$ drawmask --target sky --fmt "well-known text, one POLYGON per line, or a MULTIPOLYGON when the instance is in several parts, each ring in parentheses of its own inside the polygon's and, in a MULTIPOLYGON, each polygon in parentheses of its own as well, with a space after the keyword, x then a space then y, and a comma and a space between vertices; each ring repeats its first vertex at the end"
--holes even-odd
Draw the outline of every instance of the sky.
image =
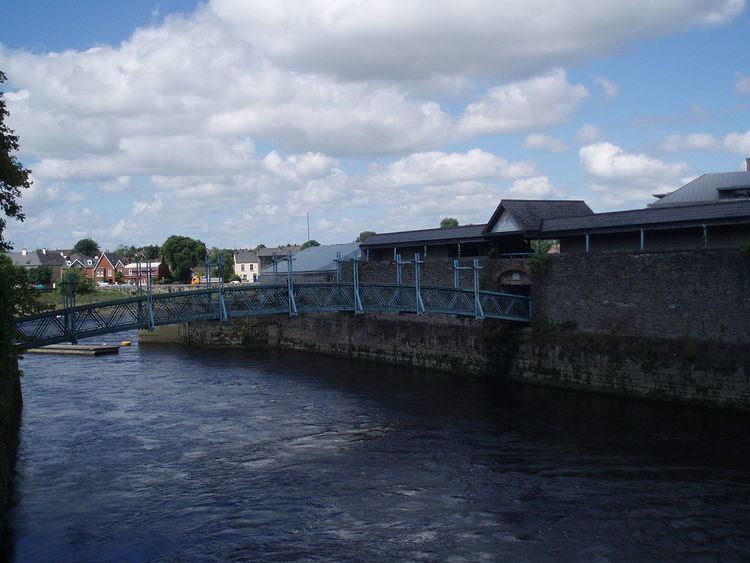
POLYGON ((596 211, 639 208, 703 173, 742 170, 750 153, 750 13, 744 0, 525 0, 277 0, 108 0, 26 0, 5 4, 0 22, 0 68, 9 78, 2 88, 10 115, 8 123, 20 138, 19 160, 32 171, 33 185, 21 198, 27 220, 7 224, 6 237, 17 248, 70 248, 79 238, 92 237, 104 248, 160 243, 173 234, 196 237, 210 246, 241 248, 306 241, 308 212, 311 238, 324 244, 350 242, 363 230, 382 232, 437 227, 443 217, 456 217, 461 224, 486 222, 501 199, 583 199, 596 211))

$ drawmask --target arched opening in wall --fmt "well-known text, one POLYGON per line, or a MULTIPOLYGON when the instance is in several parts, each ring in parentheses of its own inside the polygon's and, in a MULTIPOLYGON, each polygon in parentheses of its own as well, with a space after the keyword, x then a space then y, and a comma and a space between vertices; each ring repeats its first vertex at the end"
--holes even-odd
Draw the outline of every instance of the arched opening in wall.
POLYGON ((521 270, 507 270, 498 274, 497 284, 498 290, 502 292, 515 294, 519 295, 530 296, 531 292, 531 281, 528 274, 521 270))

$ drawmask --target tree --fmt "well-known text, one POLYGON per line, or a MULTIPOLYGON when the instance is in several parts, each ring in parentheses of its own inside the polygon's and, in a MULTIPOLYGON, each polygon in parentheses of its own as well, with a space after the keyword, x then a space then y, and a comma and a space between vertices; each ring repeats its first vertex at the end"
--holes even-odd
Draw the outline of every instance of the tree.
POLYGON ((258 250, 267 248, 266 245, 262 244, 258 244, 255 248, 255 251, 259 251, 258 250))
POLYGON ((53 275, 50 267, 46 266, 42 266, 29 270, 28 275, 30 283, 34 285, 42 285, 47 286, 51 284, 53 275))
POLYGON ((98 256, 100 253, 100 248, 97 242, 90 238, 83 238, 78 241, 74 246, 72 250, 75 253, 79 253, 89 257, 98 256))
POLYGON ((530 242, 530 246, 534 253, 541 254, 545 254, 549 253, 550 249, 557 243, 553 240, 547 240, 535 239, 530 242))
POLYGON ((154 260, 160 256, 160 249, 159 245, 153 244, 151 245, 147 245, 140 248, 139 251, 146 260, 154 260))
POLYGON ((361 232, 360 233, 357 237, 354 242, 359 243, 363 242, 368 238, 376 234, 374 231, 366 230, 361 232))
MULTIPOLYGON (((9 115, 1 91, 0 94, 0 208, 3 212, 0 216, 0 251, 11 248, 4 241, 3 235, 6 223, 5 217, 14 218, 22 222, 25 218, 18 200, 21 195, 21 190, 29 188, 31 184, 29 177, 30 171, 22 166, 17 160, 13 153, 19 150, 19 141, 13 130, 5 124, 5 118, 9 115)), ((0 70, 0 84, 6 81, 6 75, 0 70)))
POLYGON ((315 247, 320 246, 320 243, 315 240, 310 240, 306 241, 300 248, 300 250, 304 250, 311 247, 315 247))
MULTIPOLYGON (((234 273, 234 250, 222 249, 214 247, 209 253, 209 257, 213 265, 218 264, 217 259, 220 255, 223 259, 223 281, 227 282, 234 273)), ((218 275, 218 271, 212 271, 212 275, 218 275)))
POLYGON ((172 275, 174 279, 187 283, 190 281, 190 267, 203 264, 206 253, 206 246, 202 241, 183 236, 172 235, 162 244, 161 249, 162 254, 166 262, 172 271, 172 275))
POLYGON ((459 226, 459 223, 457 219, 453 218, 443 218, 440 223, 440 228, 454 228, 459 226))
POLYGON ((94 283, 90 278, 86 277, 83 270, 79 268, 71 268, 64 273, 62 281, 58 286, 58 292, 61 294, 65 293, 66 289, 66 284, 74 283, 76 294, 82 295, 89 294, 95 291, 94 283))

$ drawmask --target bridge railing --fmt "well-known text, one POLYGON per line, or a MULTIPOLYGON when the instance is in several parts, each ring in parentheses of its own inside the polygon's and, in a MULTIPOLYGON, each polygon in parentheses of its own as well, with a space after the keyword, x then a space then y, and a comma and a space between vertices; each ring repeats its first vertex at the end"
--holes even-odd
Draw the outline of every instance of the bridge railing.
POLYGON ((360 312, 444 314, 529 322, 531 314, 531 306, 529 297, 510 294, 466 289, 427 286, 419 287, 394 284, 310 283, 293 285, 294 308, 290 306, 288 285, 261 285, 205 289, 153 295, 149 303, 147 296, 138 296, 77 306, 75 310, 63 309, 17 318, 15 324, 17 345, 26 348, 128 330, 200 320, 217 319, 236 317, 287 314, 293 311, 312 313, 349 311, 360 312), (361 303, 361 310, 354 306, 361 303))

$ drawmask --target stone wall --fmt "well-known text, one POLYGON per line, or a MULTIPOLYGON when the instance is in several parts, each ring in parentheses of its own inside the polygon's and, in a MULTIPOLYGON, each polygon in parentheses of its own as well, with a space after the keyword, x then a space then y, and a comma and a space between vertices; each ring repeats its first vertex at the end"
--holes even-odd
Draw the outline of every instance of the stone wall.
POLYGON ((533 279, 534 319, 537 324, 564 325, 585 333, 676 339, 688 338, 703 342, 750 343, 750 256, 737 250, 695 251, 663 253, 640 253, 560 254, 538 264, 533 279))
POLYGON ((280 316, 237 319, 225 324, 209 321, 159 328, 154 333, 142 332, 140 338, 143 344, 165 342, 201 347, 228 347, 248 349, 269 347, 343 356, 449 372, 464 376, 490 377, 571 388, 578 388, 630 396, 750 410, 750 353, 746 346, 650 338, 621 337, 560 331, 533 331, 497 321, 454 318, 446 316, 361 315, 339 314, 300 315, 294 318, 280 316))

